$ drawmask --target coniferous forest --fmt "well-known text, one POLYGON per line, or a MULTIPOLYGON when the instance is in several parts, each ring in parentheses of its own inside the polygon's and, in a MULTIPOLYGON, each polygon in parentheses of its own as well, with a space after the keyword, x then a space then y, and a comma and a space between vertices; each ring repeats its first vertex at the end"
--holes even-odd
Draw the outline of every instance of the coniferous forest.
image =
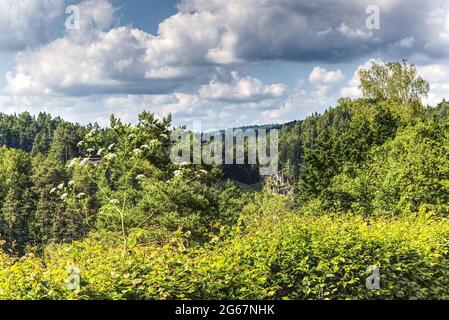
POLYGON ((256 165, 225 166, 198 164, 175 164, 170 161, 171 134, 174 129, 171 117, 157 118, 151 111, 140 113, 137 123, 129 124, 112 115, 108 127, 71 123, 47 113, 0 115, 0 235, 2 250, 0 257, 0 299, 309 299, 449 299, 449 102, 443 101, 433 109, 422 102, 429 92, 429 86, 413 65, 404 61, 373 65, 359 71, 362 99, 345 98, 322 114, 314 114, 303 120, 271 126, 279 129, 279 172, 276 176, 260 177, 256 165), (380 271, 380 288, 368 291, 366 284, 372 267, 380 271), (73 283, 72 275, 77 274, 79 283, 73 283))

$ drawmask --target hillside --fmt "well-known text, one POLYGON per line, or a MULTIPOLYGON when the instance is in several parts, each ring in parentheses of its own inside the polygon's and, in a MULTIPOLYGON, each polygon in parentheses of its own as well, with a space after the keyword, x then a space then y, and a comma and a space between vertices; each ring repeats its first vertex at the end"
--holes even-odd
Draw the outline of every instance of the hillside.
POLYGON ((375 65, 361 72, 363 99, 344 99, 321 115, 315 114, 306 119, 276 126, 280 130, 279 153, 280 170, 276 177, 259 177, 255 166, 225 166, 186 163, 176 164, 170 160, 172 121, 170 116, 160 119, 150 112, 141 113, 137 124, 126 124, 112 115, 108 129, 70 123, 43 113, 34 118, 27 113, 12 116, 0 115, 0 233, 3 251, 0 255, 0 298, 7 299, 448 299, 449 245, 449 104, 445 100, 435 108, 425 107, 420 100, 429 92, 428 84, 417 74, 414 66, 403 62, 375 65), (380 269, 382 283, 380 290, 368 290, 365 283, 371 267, 380 269), (73 286, 73 274, 80 276, 80 282, 73 286))

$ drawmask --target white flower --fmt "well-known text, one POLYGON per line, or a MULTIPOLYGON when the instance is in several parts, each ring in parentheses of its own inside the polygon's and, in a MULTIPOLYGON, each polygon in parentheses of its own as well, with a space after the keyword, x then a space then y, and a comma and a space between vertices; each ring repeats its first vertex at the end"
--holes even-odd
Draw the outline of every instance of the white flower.
POLYGON ((128 137, 128 139, 132 139, 136 137, 136 135, 134 134, 130 134, 128 137))
POLYGON ((139 174, 136 178, 136 180, 141 180, 145 178, 146 178, 146 176, 142 174, 140 176, 139 174))
POLYGON ((150 141, 150 145, 157 145, 159 142, 159 140, 155 139, 154 139, 150 141))
POLYGON ((180 163, 180 166, 188 166, 191 164, 188 162, 184 162, 180 163))
POLYGON ((79 143, 78 141, 77 147, 80 147, 84 145, 84 141, 80 141, 79 143))
POLYGON ((133 152, 135 155, 139 155, 142 154, 142 150, 140 149, 134 149, 133 152))
POLYGON ((98 150, 97 155, 97 156, 101 156, 102 154, 105 150, 105 148, 102 148, 98 150))
POLYGON ((76 183, 72 180, 68 182, 68 186, 70 187, 74 185, 76 183))
POLYGON ((87 148, 87 153, 89 153, 90 154, 95 152, 95 149, 91 148, 89 148, 88 150, 87 148))
POLYGON ((143 145, 139 148, 143 150, 144 149, 149 149, 150 148, 149 145, 145 145, 147 144, 143 145))
POLYGON ((79 159, 77 158, 73 158, 75 159, 72 159, 68 165, 69 168, 72 168, 78 163, 79 159))
POLYGON ((78 199, 84 198, 86 195, 85 193, 79 193, 77 196, 78 199))
POLYGON ((208 174, 208 171, 204 170, 199 170, 200 173, 205 175, 208 174))
POLYGON ((89 162, 89 158, 85 158, 79 163, 83 166, 84 166, 89 162))
POLYGON ((178 170, 174 171, 174 176, 177 177, 181 177, 183 173, 182 172, 181 170, 178 170))
POLYGON ((111 154, 107 154, 105 157, 106 160, 111 160, 115 158, 117 156, 113 153, 109 153, 111 154))
POLYGON ((62 190, 64 187, 64 183, 60 184, 57 188, 57 189, 62 190))
POLYGON ((111 144, 110 146, 109 144, 108 150, 111 151, 115 146, 115 144, 111 144))
POLYGON ((50 190, 50 194, 52 194, 56 192, 57 190, 57 188, 53 188, 50 190))
POLYGON ((110 204, 114 204, 115 205, 120 203, 119 200, 115 199, 111 199, 113 200, 110 200, 110 204))
POLYGON ((63 200, 65 200, 68 196, 68 194, 67 193, 63 193, 65 194, 61 195, 60 199, 63 200))
POLYGON ((92 137, 98 132, 94 129, 92 129, 86 136, 87 139, 92 137))

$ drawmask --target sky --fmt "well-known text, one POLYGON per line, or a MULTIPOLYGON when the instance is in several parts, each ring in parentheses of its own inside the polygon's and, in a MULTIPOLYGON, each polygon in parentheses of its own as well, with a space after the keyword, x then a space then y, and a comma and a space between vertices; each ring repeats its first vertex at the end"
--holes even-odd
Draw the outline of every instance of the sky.
POLYGON ((95 122, 106 127, 110 115, 115 114, 127 122, 135 122, 140 111, 149 110, 161 117, 172 113, 176 125, 201 121, 204 130, 221 129, 246 125, 280 123, 301 119, 335 105, 340 97, 360 98, 357 70, 368 67, 372 61, 382 62, 406 59, 417 66, 419 73, 430 83, 431 91, 426 103, 434 106, 444 98, 449 98, 449 1, 442 0, 178 0, 0 0, 0 112, 13 113, 28 111, 34 114, 44 111, 68 120, 85 124, 95 122))

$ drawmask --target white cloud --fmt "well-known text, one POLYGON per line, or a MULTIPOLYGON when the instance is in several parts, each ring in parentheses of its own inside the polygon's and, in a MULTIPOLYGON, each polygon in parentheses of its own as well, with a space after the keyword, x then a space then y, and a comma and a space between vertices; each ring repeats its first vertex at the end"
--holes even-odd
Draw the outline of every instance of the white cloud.
MULTIPOLYGON (((68 31, 61 37, 48 42, 51 22, 60 14, 60 9, 52 11, 45 7, 48 3, 59 4, 64 0, 21 0, 17 10, 11 4, 17 0, 0 0, 0 47, 29 48, 17 54, 15 68, 6 74, 6 90, 10 96, 0 96, 0 105, 3 111, 46 106, 47 110, 71 120, 88 121, 105 119, 105 114, 115 112, 127 121, 150 105, 157 114, 174 113, 180 122, 192 118, 204 119, 218 127, 233 125, 279 122, 300 118, 316 110, 321 111, 333 104, 339 95, 357 97, 361 95, 357 74, 345 83, 341 69, 330 70, 317 66, 310 72, 309 84, 288 88, 282 84, 271 84, 243 74, 244 67, 256 63, 268 63, 276 61, 319 62, 339 62, 372 55, 402 58, 415 54, 428 63, 429 59, 444 59, 449 53, 449 7, 447 1, 439 0, 363 0, 357 1, 335 0, 227 0, 191 0, 182 2, 177 13, 161 22, 155 35, 127 26, 117 26, 116 10, 107 0, 85 0, 80 3, 81 27, 79 31, 68 31), (365 7, 374 4, 381 9, 381 29, 369 31, 365 25, 365 7), (24 17, 13 21, 11 17, 24 17)), ((433 74, 431 100, 436 100, 449 91, 449 78, 442 64, 436 60, 426 71, 433 74)))
POLYGON ((403 39, 398 42, 397 45, 402 48, 413 48, 414 44, 416 40, 414 36, 410 36, 403 39))
POLYGON ((319 67, 314 67, 309 77, 310 84, 311 83, 317 85, 331 85, 339 82, 343 80, 344 79, 344 75, 341 70, 338 69, 334 71, 328 71, 327 69, 319 67))
POLYGON ((430 83, 430 92, 428 97, 425 102, 430 105, 435 106, 439 103, 444 99, 449 100, 449 65, 435 64, 423 66, 418 66, 418 71, 421 76, 430 83))
POLYGON ((361 39, 365 38, 369 38, 373 36, 373 33, 370 31, 358 29, 352 29, 352 28, 348 26, 346 22, 344 22, 336 29, 344 35, 350 38, 361 38, 361 39))
MULTIPOLYGON (((80 15, 79 28, 78 32, 86 32, 94 30, 101 31, 107 30, 111 28, 116 21, 116 15, 117 9, 107 0, 85 0, 76 5, 78 7, 80 15)), ((71 30, 71 32, 77 32, 77 30, 71 30)))
POLYGON ((199 96, 203 99, 232 102, 255 102, 267 99, 272 99, 282 97, 286 92, 286 88, 284 85, 280 84, 265 85, 262 81, 248 76, 246 77, 241 77, 236 71, 231 73, 232 78, 231 83, 225 83, 212 80, 208 85, 202 85, 199 91, 199 96))
POLYGON ((0 0, 0 50, 16 50, 25 48, 28 46, 34 46, 48 41, 51 35, 51 25, 54 21, 63 11, 64 0, 0 0))
POLYGON ((148 56, 148 43, 151 39, 150 35, 137 29, 125 27, 120 27, 96 34, 95 39, 80 39, 76 37, 67 36, 56 40, 43 47, 35 50, 31 49, 18 54, 16 58, 17 63, 15 71, 6 73, 7 86, 6 91, 12 94, 50 94, 85 95, 99 93, 162 93, 173 90, 186 80, 192 81, 201 75, 208 76, 207 71, 200 72, 193 67, 173 67, 154 64, 148 56))
POLYGON ((69 32, 65 36, 39 48, 29 50, 18 55, 16 68, 7 75, 8 91, 15 94, 28 94, 37 92, 76 95, 100 93, 161 93, 172 92, 180 86, 196 86, 209 82, 216 66, 235 69, 235 65, 251 62, 286 60, 307 61, 313 60, 330 61, 346 60, 399 43, 396 50, 405 50, 413 44, 416 50, 425 50, 423 45, 435 31, 428 30, 420 23, 439 0, 424 3, 417 0, 374 1, 380 8, 383 15, 381 29, 375 32, 366 30, 365 6, 373 4, 372 0, 349 1, 333 0, 275 0, 271 1, 259 0, 197 0, 183 1, 179 6, 179 12, 161 22, 156 35, 128 27, 110 28, 114 25, 116 9, 106 0, 86 0, 79 4, 82 24, 81 32, 69 32), (410 37, 410 32, 418 33, 410 37))
POLYGON ((292 89, 289 95, 285 97, 281 104, 272 109, 263 111, 260 118, 261 123, 267 124, 268 123, 283 123, 299 119, 303 119, 315 112, 322 112, 326 109, 335 104, 337 98, 334 90, 329 90, 329 87, 324 88, 319 86, 313 90, 307 89, 301 81, 296 87, 292 89))

